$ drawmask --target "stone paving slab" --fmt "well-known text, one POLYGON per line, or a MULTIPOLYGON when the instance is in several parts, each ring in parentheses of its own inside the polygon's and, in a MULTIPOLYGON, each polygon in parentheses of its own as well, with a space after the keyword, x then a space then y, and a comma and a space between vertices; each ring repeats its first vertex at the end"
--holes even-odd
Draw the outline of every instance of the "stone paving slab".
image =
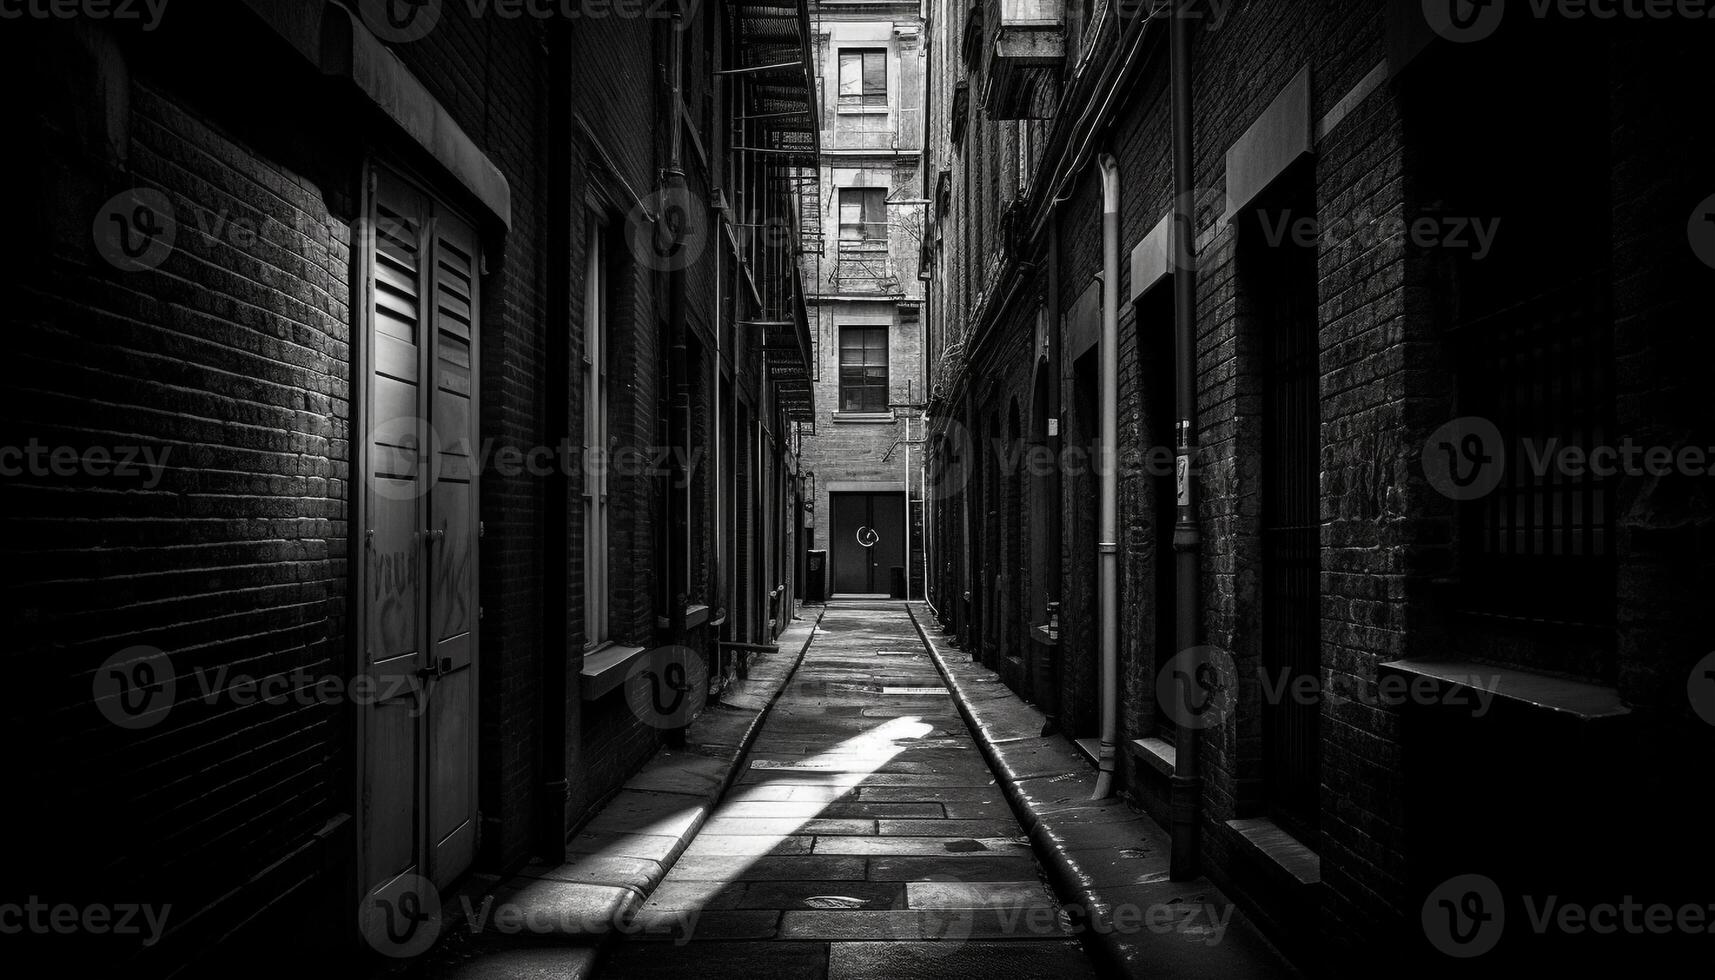
POLYGON ((1005 794, 902 604, 852 608, 836 602, 824 613, 821 630, 769 714, 729 788, 632 922, 649 933, 623 940, 603 970, 616 977, 661 975, 671 960, 698 974, 771 975, 775 965, 812 977, 838 963, 841 976, 915 976, 887 966, 978 977, 1006 959, 991 947, 1008 946, 1019 952, 1018 962, 1072 978, 1095 975, 1072 935, 1073 919, 1046 886, 1026 831, 1006 805, 1005 794), (876 657, 874 650, 914 651, 909 671, 904 657, 876 657), (932 689, 897 695, 881 693, 884 687, 932 689))
POLYGON ((968 980, 976 976, 988 980, 1092 980, 1097 974, 1080 944, 1070 940, 1057 942, 971 942, 950 949, 945 943, 834 943, 829 946, 828 980, 873 980, 880 977, 920 980, 968 980))
POLYGON ((1184 883, 1168 881, 1169 840, 1153 820, 1117 802, 1091 800, 1096 779, 1082 753, 1063 737, 1023 734, 1040 730, 1043 715, 999 684, 996 675, 953 648, 912 606, 919 633, 992 767, 1001 775, 1002 788, 1075 923, 1101 957, 1104 975, 1158 978, 1286 978, 1299 974, 1217 888, 1205 881, 1184 883))
POLYGON ((862 880, 868 876, 864 858, 843 856, 791 856, 775 857, 719 856, 713 857, 686 857, 674 866, 674 877, 689 880, 754 881, 773 880, 817 880, 821 881, 862 880))
POLYGON ((985 909, 918 909, 834 911, 785 911, 780 928, 780 938, 792 940, 905 941, 932 940, 955 943, 976 939, 998 939, 1013 938, 1031 940, 1063 938, 1072 934, 1070 925, 1059 920, 1052 908, 1035 907, 1015 910, 985 909))
MULTIPOLYGON (((696 927, 707 935, 772 936, 777 932, 779 911, 699 911, 695 926, 679 910, 660 907, 644 912, 648 901, 736 777, 777 693, 783 690, 816 633, 820 615, 796 622, 780 637, 780 653, 756 657, 742 690, 724 702, 711 705, 688 728, 683 748, 659 750, 566 844, 561 860, 534 861, 509 879, 474 877, 454 900, 443 903, 440 945, 423 959, 424 974, 483 980, 489 977, 588 977, 599 952, 623 932, 639 939, 681 939, 696 927)), ((849 866, 830 864, 820 870, 862 883, 866 869, 855 858, 849 866)), ((808 852, 810 837, 788 848, 808 852)), ((825 971, 825 950, 813 958, 825 971)), ((802 877, 805 869, 793 869, 787 876, 802 877)))
POLYGON ((786 978, 794 980, 824 980, 828 975, 828 946, 820 943, 797 943, 710 942, 697 944, 694 948, 660 943, 624 943, 617 946, 602 963, 603 974, 630 980, 683 980, 688 976, 719 977, 786 978))

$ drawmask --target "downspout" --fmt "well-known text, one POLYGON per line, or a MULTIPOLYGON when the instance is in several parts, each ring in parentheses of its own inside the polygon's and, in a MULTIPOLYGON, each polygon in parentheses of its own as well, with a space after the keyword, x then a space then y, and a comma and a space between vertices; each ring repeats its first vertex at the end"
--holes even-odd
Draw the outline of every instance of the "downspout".
POLYGON ((684 28, 682 11, 674 14, 667 38, 669 49, 669 156, 661 176, 662 203, 659 233, 666 236, 671 264, 668 274, 669 387, 671 400, 668 409, 668 443, 677 457, 668 468, 670 483, 667 489, 669 521, 665 564, 667 613, 672 643, 686 643, 690 526, 689 517, 689 416, 691 411, 686 302, 687 278, 682 250, 688 247, 684 237, 689 225, 690 201, 682 165, 682 135, 683 47, 680 41, 684 28))
MULTIPOLYGON (((1172 226, 1173 254, 1178 265, 1175 276, 1176 523, 1174 532, 1176 607, 1176 644, 1180 653, 1199 645, 1199 599, 1201 538, 1194 472, 1197 429, 1195 380, 1196 290, 1194 159, 1189 20, 1185 0, 1176 0, 1174 14, 1170 19, 1170 85, 1175 203, 1172 226)), ((1170 781, 1171 841, 1170 876, 1175 881, 1198 877, 1201 787, 1198 764, 1200 733, 1180 720, 1176 733, 1176 762, 1170 781)), ((1189 690, 1176 691, 1177 704, 1191 704, 1189 690)), ((1191 681, 1181 672, 1176 682, 1185 688, 1191 681)))
POLYGON ((1120 182, 1117 162, 1111 154, 1102 153, 1097 160, 1102 186, 1103 216, 1103 272, 1100 353, 1100 410, 1099 593, 1101 674, 1100 679, 1100 732, 1099 773, 1092 799, 1106 799, 1112 792, 1117 736, 1118 642, 1118 487, 1117 458, 1118 416, 1118 347, 1120 182))
MULTIPOLYGON (((1047 409, 1050 413, 1047 428, 1048 449, 1053 463, 1049 478, 1049 498, 1055 516, 1046 522, 1048 565, 1048 603, 1043 611, 1045 624, 1058 622, 1058 610, 1063 599, 1064 556, 1062 550, 1062 521, 1059 515, 1065 512, 1062 473, 1062 372, 1064 368, 1062 348, 1060 282, 1060 246, 1059 225, 1056 221, 1049 228, 1047 284, 1049 325, 1048 334, 1048 384, 1047 409)), ((1060 714, 1060 647, 1054 646, 1047 654, 1044 707, 1049 725, 1057 728, 1060 714)))

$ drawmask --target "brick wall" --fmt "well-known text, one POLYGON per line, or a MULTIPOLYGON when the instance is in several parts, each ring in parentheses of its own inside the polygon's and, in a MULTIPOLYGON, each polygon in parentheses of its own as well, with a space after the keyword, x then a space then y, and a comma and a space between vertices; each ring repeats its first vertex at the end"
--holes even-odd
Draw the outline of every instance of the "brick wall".
MULTIPOLYGON (((1460 136, 1446 83, 1461 70, 1442 46, 1409 67, 1389 63, 1389 22, 1382 5, 1340 3, 1300 11, 1244 3, 1194 30, 1198 268, 1196 361, 1203 532, 1200 639, 1230 652, 1238 669, 1237 708, 1231 721, 1202 735, 1204 867, 1301 954, 1314 944, 1290 937, 1314 934, 1328 941, 1326 966, 1343 973, 1391 942, 1423 943, 1417 908, 1439 874, 1436 814, 1420 802, 1441 784, 1405 709, 1376 704, 1378 666, 1396 658, 1476 651, 1535 668, 1549 663, 1540 652, 1456 622, 1443 584, 1458 559, 1454 507, 1426 484, 1419 459, 1430 432, 1456 414, 1451 346, 1441 330, 1447 285, 1440 257, 1386 238, 1328 234, 1315 239, 1321 426, 1320 768, 1318 850, 1323 878, 1315 906, 1270 892, 1227 819, 1267 814, 1262 689, 1256 679, 1266 648, 1261 576, 1265 373, 1274 327, 1259 300, 1271 253, 1247 254, 1225 211, 1226 152, 1300 70, 1308 65, 1316 152, 1293 171, 1314 200, 1315 217, 1360 228, 1439 213, 1429 157, 1460 136), (1432 92, 1414 123, 1409 99, 1414 91, 1432 92), (1437 137, 1422 127, 1423 112, 1452 128, 1437 137)), ((1067 313, 1100 269, 1101 199, 1093 165, 1059 191, 1049 227, 995 283, 988 245, 1006 182, 1008 123, 988 122, 974 105, 963 141, 952 141, 950 115, 964 11, 944 3, 933 7, 927 177, 951 169, 951 204, 937 212, 945 264, 929 287, 933 436, 1030 404, 1030 298, 1056 280, 1049 308, 1067 313)), ((1707 192, 1684 163, 1661 156, 1691 128, 1664 93, 1678 83, 1676 52, 1666 31, 1638 30, 1592 41, 1585 69, 1610 96, 1565 104, 1567 118, 1607 111, 1607 169, 1578 194, 1612 210, 1611 282, 1621 428, 1651 445, 1700 445, 1709 430, 1706 409, 1684 401, 1696 382, 1661 361, 1689 352, 1666 334, 1700 273, 1684 244, 1684 218, 1707 192)), ((1121 177, 1120 390, 1120 742, 1169 731, 1156 706, 1156 667, 1173 648, 1164 609, 1171 598, 1171 486, 1148 468, 1151 449, 1171 445, 1172 410, 1160 368, 1172 355, 1170 277, 1133 304, 1128 255, 1173 205, 1165 45, 1155 40, 1095 142, 1117 158, 1121 177)), ((1640 767, 1668 819, 1693 824, 1711 812, 1704 787, 1686 779, 1682 762, 1706 758, 1707 732, 1685 722, 1684 676, 1697 657, 1680 600, 1708 576, 1705 549, 1693 544, 1703 490, 1679 477, 1619 482, 1618 626, 1609 633, 1618 693, 1634 712, 1623 744, 1661 761, 1640 767)), ((989 499, 973 485, 936 511, 933 601, 982 657, 1014 641, 982 635, 995 550, 1030 532, 1007 502, 989 499)), ((1062 470, 1063 627, 1058 659, 1064 728, 1076 736, 1096 731, 1094 478, 1062 470)), ((1485 860, 1509 849, 1562 856, 1576 847, 1572 836, 1482 813, 1480 800, 1509 800, 1507 750, 1495 749, 1490 773, 1463 798, 1468 826, 1486 828, 1485 860)), ((1066 445, 1093 438, 1078 406, 1095 398, 1068 354, 1059 366, 1066 445)), ((1121 763, 1121 783, 1139 806, 1164 815, 1165 784, 1144 765, 1121 763)), ((1573 782, 1551 761, 1528 783, 1563 795, 1573 782)), ((1045 165, 1064 153, 1065 117, 1046 122, 1045 165)), ((1090 81, 1067 68, 1060 81, 1077 107, 1090 81)), ((1001 629, 1023 629, 1031 610, 1001 608, 1001 629)), ((1588 877, 1610 883, 1631 879, 1597 859, 1588 877)), ((1687 139, 1685 157, 1707 163, 1707 139, 1687 139)), ((1099 70, 1114 40, 1101 37, 1087 72, 1099 70)), ((1648 884, 1667 895, 1685 886, 1654 874, 1648 884)), ((1707 869, 1707 841, 1696 841, 1692 866, 1707 869)), ((1683 854, 1687 837, 1674 833, 1660 847, 1683 854)), ((1568 672, 1589 661, 1561 654, 1568 672)))

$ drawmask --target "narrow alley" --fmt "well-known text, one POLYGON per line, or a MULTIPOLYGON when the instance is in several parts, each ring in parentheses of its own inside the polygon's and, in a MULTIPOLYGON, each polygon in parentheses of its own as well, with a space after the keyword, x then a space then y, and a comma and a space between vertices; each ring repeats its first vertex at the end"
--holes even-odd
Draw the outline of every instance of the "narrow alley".
POLYGON ((0 185, 9 203, 0 248, 0 574, 9 806, 0 807, 0 975, 166 980, 631 980, 635 978, 1259 980, 1626 975, 1666 963, 1715 977, 1715 398, 1715 133, 1707 114, 1715 0, 0 0, 0 185))
POLYGON ((688 963, 718 975, 769 977, 1088 977, 1093 969, 1046 885, 1023 833, 901 603, 843 602, 830 605, 800 665, 773 707, 736 782, 639 913, 636 935, 610 954, 599 975, 612 978, 680 976, 688 963), (688 935, 691 949, 669 941, 688 935))

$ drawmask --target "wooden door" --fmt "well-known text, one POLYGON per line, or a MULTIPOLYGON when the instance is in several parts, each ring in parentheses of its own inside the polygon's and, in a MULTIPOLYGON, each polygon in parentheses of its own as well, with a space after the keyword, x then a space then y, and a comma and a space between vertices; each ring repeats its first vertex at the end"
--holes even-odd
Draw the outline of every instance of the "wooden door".
POLYGON ((411 875, 443 888, 469 867, 475 849, 477 560, 477 256, 474 230, 404 179, 377 169, 371 180, 367 227, 358 241, 366 260, 363 344, 366 369, 362 396, 367 471, 363 495, 363 662, 378 697, 362 699, 362 871, 367 895, 379 894, 411 875))

